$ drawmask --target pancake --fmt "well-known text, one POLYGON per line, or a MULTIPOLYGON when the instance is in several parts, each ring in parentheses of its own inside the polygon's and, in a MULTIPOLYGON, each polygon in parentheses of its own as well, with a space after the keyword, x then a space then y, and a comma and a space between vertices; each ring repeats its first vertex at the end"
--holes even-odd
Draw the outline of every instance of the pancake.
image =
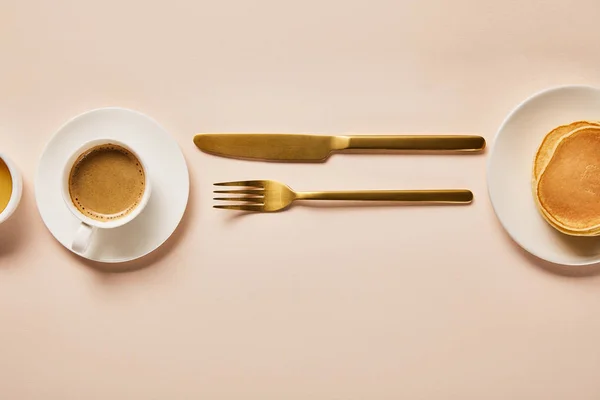
POLYGON ((534 163, 532 184, 536 203, 543 217, 556 229, 566 234, 580 236, 593 236, 600 235, 600 122, 577 121, 571 124, 558 127, 552 131, 545 137, 536 154, 534 163))
POLYGON ((538 179, 543 169, 548 163, 556 147, 562 138, 577 129, 590 126, 600 126, 600 122, 592 121, 578 121, 567 125, 559 126, 546 135, 537 152, 534 167, 534 180, 538 179))

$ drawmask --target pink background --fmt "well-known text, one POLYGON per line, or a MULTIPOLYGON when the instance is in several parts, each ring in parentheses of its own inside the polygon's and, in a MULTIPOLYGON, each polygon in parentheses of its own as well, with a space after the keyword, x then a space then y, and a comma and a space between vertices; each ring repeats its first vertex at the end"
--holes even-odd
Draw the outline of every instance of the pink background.
POLYGON ((12 399, 600 399, 600 278, 592 270, 560 268, 535 260, 511 242, 495 218, 486 194, 485 169, 487 155, 449 156, 336 155, 324 165, 285 165, 236 161, 204 155, 191 144, 196 132, 227 131, 350 133, 469 133, 485 135, 489 145, 504 116, 519 102, 537 90, 566 83, 600 84, 599 1, 337 0, 282 1, 0 0, 0 146, 20 167, 26 180, 23 202, 11 220, 0 227, 0 398, 12 399), (165 246, 146 258, 117 268, 136 271, 116 274, 103 265, 84 262, 61 247, 46 229, 35 207, 33 184, 38 159, 47 140, 63 122, 80 113, 101 106, 121 106, 145 112, 168 129, 183 149, 191 174, 191 199, 183 223, 165 246), (212 182, 249 178, 275 178, 299 190, 341 189, 472 188, 477 200, 469 207, 373 208, 296 207, 282 214, 243 216, 212 209, 212 182))

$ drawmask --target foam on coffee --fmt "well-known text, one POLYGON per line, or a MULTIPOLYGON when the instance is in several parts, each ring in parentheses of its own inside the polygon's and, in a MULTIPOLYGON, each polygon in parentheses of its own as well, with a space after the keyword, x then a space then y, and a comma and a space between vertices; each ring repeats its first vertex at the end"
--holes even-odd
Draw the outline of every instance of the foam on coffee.
POLYGON ((112 144, 104 144, 95 147, 82 154, 75 162, 71 170, 69 178, 69 191, 72 202, 79 211, 90 218, 101 221, 106 221, 118 219, 127 215, 137 207, 143 197, 145 190, 145 172, 140 162, 135 155, 123 147, 112 144))

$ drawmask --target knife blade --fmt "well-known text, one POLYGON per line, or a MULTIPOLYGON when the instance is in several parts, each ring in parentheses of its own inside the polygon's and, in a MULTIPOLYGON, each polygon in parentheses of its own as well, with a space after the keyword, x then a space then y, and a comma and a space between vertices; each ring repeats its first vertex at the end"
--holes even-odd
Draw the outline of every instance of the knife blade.
POLYGON ((466 135, 382 135, 335 136, 303 134, 217 133, 196 134, 194 138, 195 145, 201 150, 207 153, 224 157, 269 161, 308 162, 322 162, 329 158, 332 153, 350 150, 392 150, 415 151, 431 151, 476 152, 485 149, 485 140, 482 136, 466 135))

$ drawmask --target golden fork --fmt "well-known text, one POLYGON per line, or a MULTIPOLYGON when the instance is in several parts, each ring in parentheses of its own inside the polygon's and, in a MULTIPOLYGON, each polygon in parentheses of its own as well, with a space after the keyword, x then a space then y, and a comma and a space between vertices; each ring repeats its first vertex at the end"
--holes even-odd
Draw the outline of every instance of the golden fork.
POLYGON ((232 197, 217 197, 212 200, 221 201, 239 202, 243 204, 219 205, 214 205, 214 208, 232 210, 263 212, 274 212, 286 209, 296 200, 380 201, 412 203, 416 202, 423 203, 446 203, 467 204, 473 201, 473 193, 468 190, 390 190, 356 191, 312 192, 296 192, 287 186, 278 182, 269 180, 250 180, 243 181, 214 183, 218 186, 232 186, 243 187, 245 189, 215 190, 214 193, 222 194, 237 195, 232 197))

